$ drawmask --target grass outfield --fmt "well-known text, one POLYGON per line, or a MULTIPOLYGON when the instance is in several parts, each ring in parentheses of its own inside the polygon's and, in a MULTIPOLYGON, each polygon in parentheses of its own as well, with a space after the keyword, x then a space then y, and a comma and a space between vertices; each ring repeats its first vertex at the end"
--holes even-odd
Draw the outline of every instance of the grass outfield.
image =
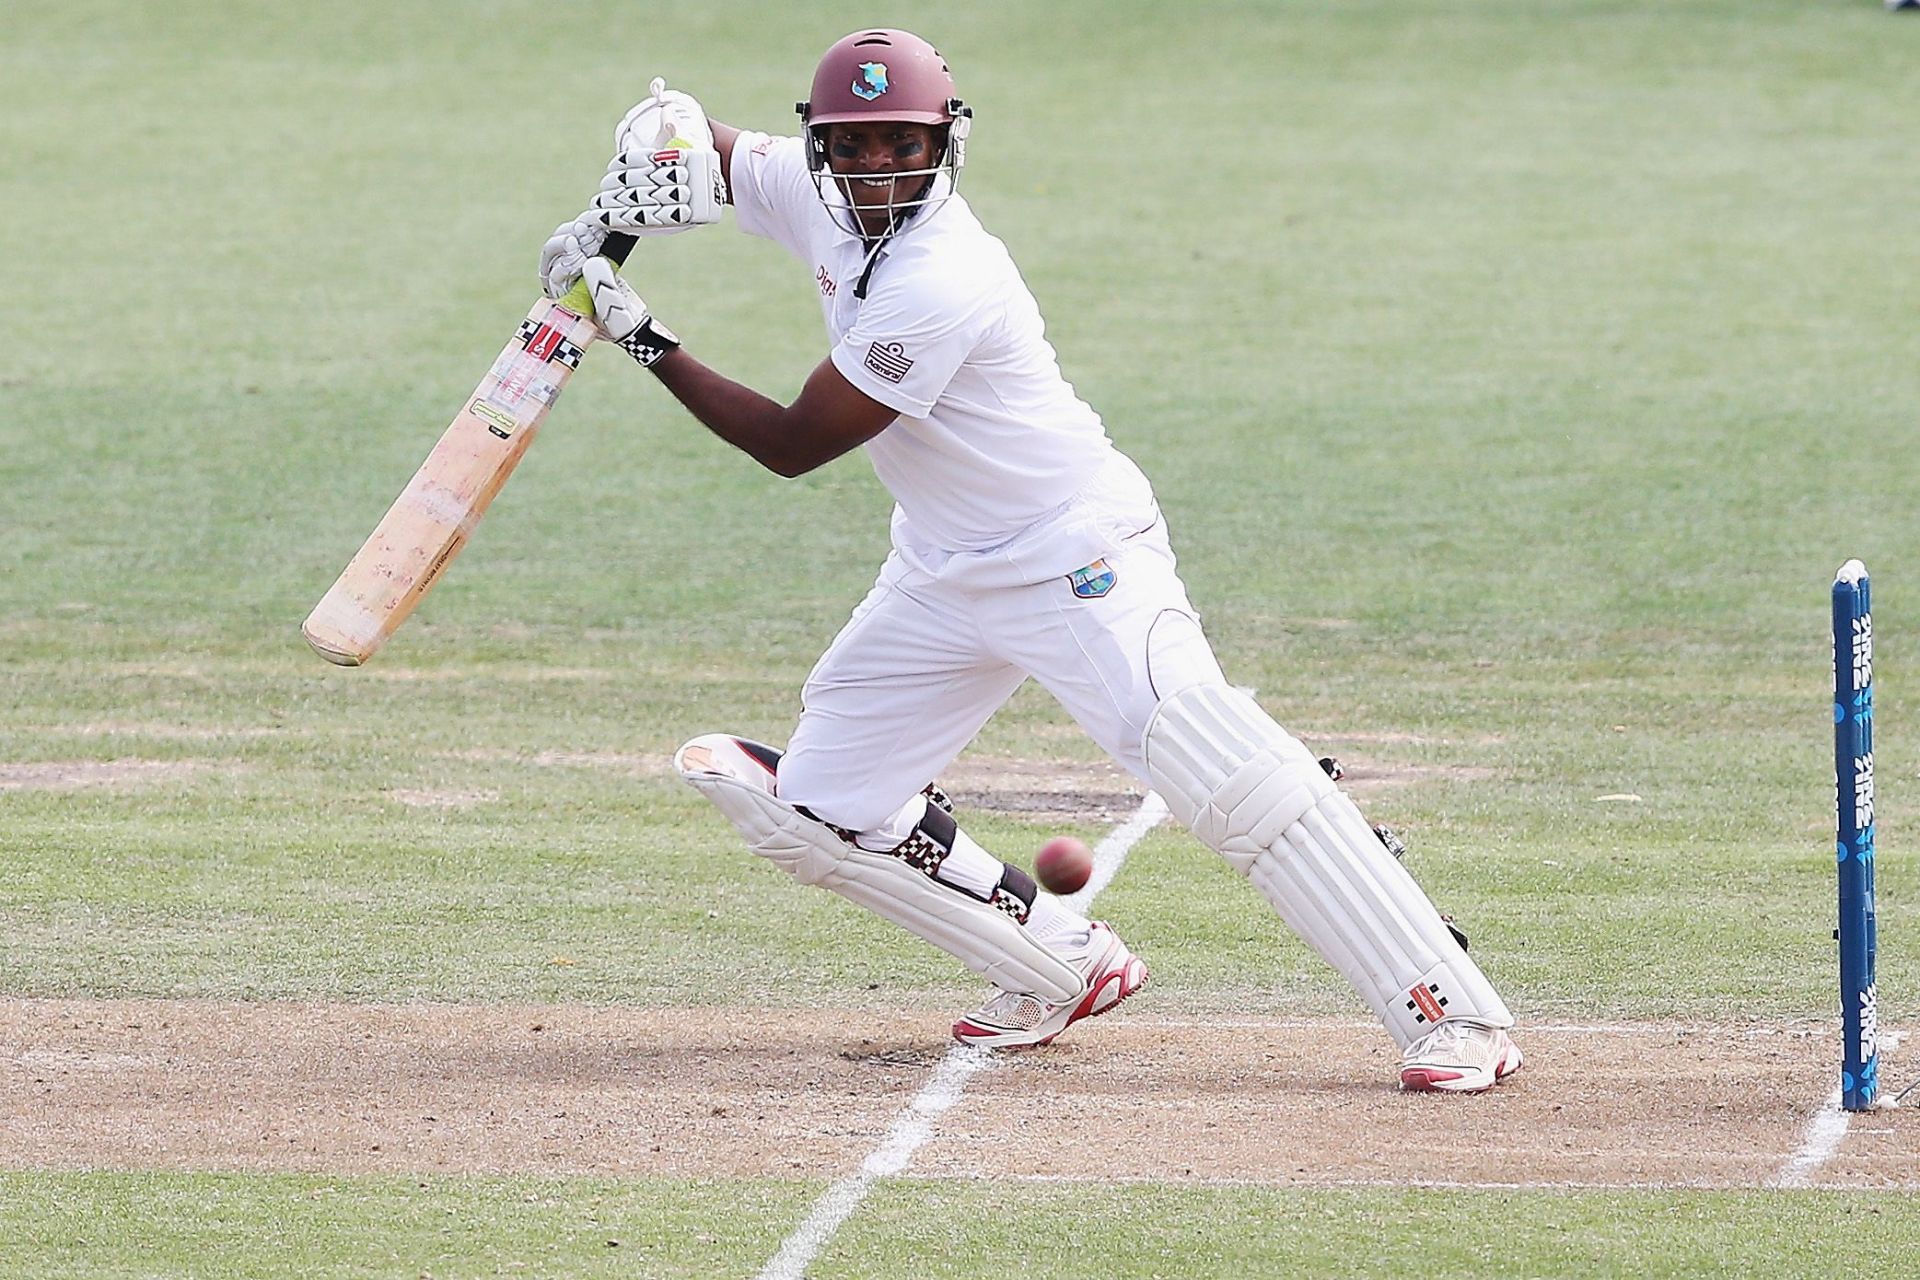
MULTIPOLYGON (((1002 1186, 908 1179, 885 1188, 806 1273, 815 1280, 974 1277, 1242 1280, 1251 1276, 1749 1275, 1760 1265, 1774 1275, 1899 1274, 1910 1258, 1920 1212, 1910 1195, 1515 1191, 1351 1190, 1304 1192, 1254 1188, 1002 1186)), ((282 1273, 321 1280, 372 1275, 704 1278, 755 1272, 820 1188, 805 1183, 467 1178, 420 1179, 151 1174, 0 1176, 0 1227, 19 1227, 0 1275, 35 1280, 175 1276, 230 1280, 282 1273)))
MULTIPOLYGON (((1920 1000, 1912 825, 1920 485, 1912 121, 1920 117, 1920 20, 1864 1, 1071 3, 890 8, 945 49, 978 116, 964 190, 1036 290, 1066 373, 1156 481, 1190 585, 1229 672, 1313 745, 1398 782, 1369 798, 1524 1019, 1827 1020, 1835 999, 1826 585, 1849 555, 1873 569, 1879 610, 1881 1010, 1898 1027, 1920 1000)), ((304 650, 297 623, 372 526, 533 298, 537 246, 598 181, 611 124, 659 73, 732 123, 785 129, 820 48, 875 14, 866 6, 712 3, 659 24, 626 5, 238 5, 185 1, 155 9, 80 2, 0 43, 0 779, 0 994, 917 1008, 971 997, 949 961, 748 858, 703 801, 659 770, 676 743, 707 728, 784 739, 802 678, 884 555, 886 497, 857 457, 784 483, 705 436, 648 378, 609 356, 590 358, 462 560, 371 667, 333 671, 304 650)), ((1336 1273, 1366 1240, 1412 1268, 1440 1227, 1463 1251, 1423 1270, 1542 1272, 1695 1272, 1762 1251, 1782 1274, 1819 1272, 1838 1231, 1863 1262, 1920 1244, 1905 1200, 1796 1193, 1325 1192, 1149 1187, 1108 1191, 909 1182, 881 1189, 811 1274, 990 1274, 1031 1249, 1010 1205, 1096 1202, 1116 1231, 1078 1243, 1100 1274, 1257 1274, 1299 1254, 1336 1273), (983 1236, 944 1244, 932 1224, 961 1221, 983 1236)), ((370 1274, 505 1267, 510 1235, 536 1273, 751 1273, 807 1210, 814 1185, 602 1183, 590 1193, 633 1223, 665 1204, 683 1231, 632 1231, 649 1269, 541 1180, 406 1181, 3 1173, 0 1236, 38 1242, 14 1274, 370 1274)), ((1162 1012, 1354 1015, 1356 1001, 1214 857, 1167 827, 1140 845, 1100 909, 1153 958, 1162 1012)), ((767 243, 720 231, 643 245, 627 275, 704 360, 772 394, 791 397, 824 350, 808 275, 767 243)), ((1092 762, 1096 752, 1031 688, 986 729, 970 757, 1092 762)), ((1017 859, 1052 828, 1016 813, 970 813, 969 828, 1017 859)))

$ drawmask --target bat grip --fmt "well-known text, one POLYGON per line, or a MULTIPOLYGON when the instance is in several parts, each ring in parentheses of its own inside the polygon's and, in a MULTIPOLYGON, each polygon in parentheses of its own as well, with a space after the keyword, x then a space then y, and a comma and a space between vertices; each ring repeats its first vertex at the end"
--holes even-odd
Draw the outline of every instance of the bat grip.
MULTIPOLYGON (((611 261, 617 266, 622 265, 636 244, 636 238, 625 233, 610 232, 602 243, 599 255, 611 261)), ((569 292, 557 300, 557 304, 583 317, 590 318, 595 314, 585 280, 576 280, 569 292)))
POLYGON ((631 235, 615 232, 609 232, 600 250, 600 256, 606 257, 616 265, 623 265, 636 243, 636 238, 631 235))

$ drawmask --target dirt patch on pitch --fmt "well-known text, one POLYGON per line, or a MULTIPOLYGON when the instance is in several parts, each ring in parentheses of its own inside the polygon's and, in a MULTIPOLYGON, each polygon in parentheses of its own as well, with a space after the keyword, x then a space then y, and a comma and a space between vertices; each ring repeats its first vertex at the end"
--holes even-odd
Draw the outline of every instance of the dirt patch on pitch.
POLYGON ((962 758, 949 767, 942 781, 962 816, 970 809, 1016 816, 1035 821, 1066 825, 1111 825, 1129 818, 1139 806, 1145 791, 1129 773, 1108 761, 1074 762, 1003 757, 962 758))
POLYGON ((1409 786, 1436 781, 1489 781, 1497 776, 1496 770, 1488 767, 1380 762, 1360 760, 1350 756, 1338 757, 1342 774, 1340 787, 1362 805, 1409 786))
MULTIPOLYGON (((982 756, 955 761, 941 780, 963 813, 969 809, 1016 816, 1033 821, 1069 825, 1111 824, 1128 818, 1138 807, 1144 794, 1138 783, 1122 769, 1107 761, 1082 762, 982 756)), ((675 777, 670 756, 628 752, 547 750, 528 754, 498 749, 470 749, 446 754, 455 759, 493 763, 502 761, 546 768, 574 768, 616 773, 638 779, 675 777)))
POLYGON ((476 748, 444 753, 448 758, 481 763, 509 763, 544 768, 569 768, 611 772, 635 778, 662 778, 674 776, 671 756, 629 752, 549 750, 531 753, 495 748, 476 748))
POLYGON ((434 809, 462 809, 499 802, 499 791, 487 789, 457 790, 439 790, 395 788, 382 793, 408 807, 434 809))
POLYGON ((212 767, 206 762, 130 759, 103 762, 87 761, 20 763, 0 762, 0 791, 13 790, 65 791, 91 787, 120 788, 188 777, 212 767))
MULTIPOLYGON (((403 1005, 0 1000, 0 1167, 587 1173, 839 1177, 857 1169, 949 1053, 943 1015, 910 1013, 403 1005)), ((998 1055, 942 1118, 908 1172, 928 1176, 1307 1184, 1773 1185, 1790 1165, 1826 1095, 1836 1046, 1826 1031, 1645 1026, 1528 1029, 1526 1070, 1494 1092, 1474 1099, 1400 1094, 1393 1085, 1392 1057, 1378 1029, 1354 1023, 1171 1021, 1121 1012, 1043 1050, 998 1055)), ((1901 1110, 1858 1117, 1812 1185, 1920 1187, 1920 1125, 1901 1110)))
POLYGON ((206 724, 178 724, 151 722, 104 721, 67 724, 29 726, 28 731, 38 734, 117 738, 121 737, 198 742, 234 738, 257 739, 284 735, 288 730, 279 726, 225 726, 206 724))

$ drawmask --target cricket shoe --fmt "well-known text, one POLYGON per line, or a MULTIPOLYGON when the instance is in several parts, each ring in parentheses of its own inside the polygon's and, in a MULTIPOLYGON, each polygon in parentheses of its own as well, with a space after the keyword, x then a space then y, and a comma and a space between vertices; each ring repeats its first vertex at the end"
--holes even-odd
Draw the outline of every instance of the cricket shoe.
POLYGON ((953 1038, 964 1044, 1003 1048, 1047 1045, 1073 1022, 1107 1012, 1141 989, 1148 981, 1148 968, 1105 922, 1091 923, 1088 944, 1079 957, 1067 959, 1086 979, 1086 989, 1071 1002, 1055 1004, 1034 995, 997 989, 981 1008, 952 1025, 953 1038))
POLYGON ((1404 1090, 1473 1093, 1485 1091, 1520 1068, 1524 1057, 1506 1030, 1463 1018, 1447 1018, 1406 1050, 1401 1069, 1401 1085, 1404 1090))

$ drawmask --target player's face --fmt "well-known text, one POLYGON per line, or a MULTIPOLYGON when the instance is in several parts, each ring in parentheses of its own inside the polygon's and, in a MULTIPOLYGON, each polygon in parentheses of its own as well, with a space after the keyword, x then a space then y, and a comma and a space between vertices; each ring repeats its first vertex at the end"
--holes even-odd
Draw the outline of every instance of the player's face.
POLYGON ((922 197, 933 176, 925 171, 936 167, 936 134, 933 126, 907 122, 852 122, 827 125, 828 164, 851 203, 865 230, 874 235, 886 231, 894 208, 922 197), (913 176, 898 179, 893 175, 921 171, 913 176))

